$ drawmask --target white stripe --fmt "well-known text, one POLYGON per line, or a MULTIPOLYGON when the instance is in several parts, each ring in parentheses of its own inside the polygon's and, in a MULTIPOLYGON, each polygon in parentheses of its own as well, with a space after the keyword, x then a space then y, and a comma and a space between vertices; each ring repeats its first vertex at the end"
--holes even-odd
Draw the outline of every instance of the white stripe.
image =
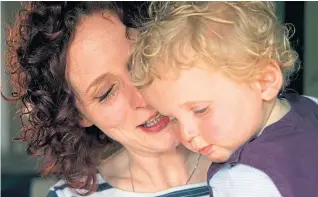
POLYGON ((232 167, 230 165, 226 166, 220 170, 209 180, 209 184, 212 188, 213 193, 213 197, 273 197, 281 197, 281 195, 277 188, 273 182, 270 177, 269 177, 263 172, 255 168, 240 164, 238 164, 232 167))

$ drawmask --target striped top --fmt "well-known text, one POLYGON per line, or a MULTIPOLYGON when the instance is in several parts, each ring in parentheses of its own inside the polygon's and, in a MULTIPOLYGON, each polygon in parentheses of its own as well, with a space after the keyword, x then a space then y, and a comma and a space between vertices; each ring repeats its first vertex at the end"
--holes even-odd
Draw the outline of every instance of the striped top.
MULTIPOLYGON (((168 189, 164 191, 153 193, 139 193, 126 191, 114 188, 110 185, 98 174, 98 181, 99 183, 97 191, 86 197, 208 197, 210 192, 206 182, 199 183, 195 184, 191 184, 183 186, 168 189)), ((51 187, 49 192, 46 197, 79 197, 74 190, 67 187, 64 181, 60 181, 52 187, 51 187)))
POLYGON ((209 181, 209 185, 211 186, 213 193, 213 197, 274 197, 283 197, 280 193, 272 180, 269 176, 262 171, 247 165, 238 164, 234 166, 227 165, 217 172, 209 181))

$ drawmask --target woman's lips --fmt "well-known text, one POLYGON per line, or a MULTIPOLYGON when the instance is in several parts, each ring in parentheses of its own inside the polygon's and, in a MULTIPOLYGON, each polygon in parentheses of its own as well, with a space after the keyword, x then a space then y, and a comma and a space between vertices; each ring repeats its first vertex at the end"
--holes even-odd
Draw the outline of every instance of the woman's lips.
POLYGON ((154 125, 150 126, 145 126, 144 124, 137 127, 139 128, 146 132, 158 132, 165 128, 169 123, 170 122, 170 118, 166 116, 160 116, 160 118, 154 125))

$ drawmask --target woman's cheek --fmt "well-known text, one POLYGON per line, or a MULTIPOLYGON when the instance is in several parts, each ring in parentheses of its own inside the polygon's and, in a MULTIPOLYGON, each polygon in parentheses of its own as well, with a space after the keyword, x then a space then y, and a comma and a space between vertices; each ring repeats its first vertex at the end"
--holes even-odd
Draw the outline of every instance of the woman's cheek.
POLYGON ((94 114, 93 116, 95 116, 98 123, 97 123, 103 130, 107 130, 120 127, 125 121, 126 123, 127 116, 126 118, 128 107, 126 103, 125 105, 124 99, 120 97, 122 96, 120 95, 119 94, 115 101, 110 104, 112 105, 106 106, 108 104, 103 104, 96 109, 98 109, 94 114))

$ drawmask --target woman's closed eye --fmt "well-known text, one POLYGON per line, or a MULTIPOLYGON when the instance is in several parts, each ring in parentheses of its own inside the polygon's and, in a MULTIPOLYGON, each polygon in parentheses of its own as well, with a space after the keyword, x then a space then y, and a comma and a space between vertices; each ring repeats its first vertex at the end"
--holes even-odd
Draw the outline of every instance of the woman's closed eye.
POLYGON ((112 96, 113 96, 116 91, 116 84, 113 84, 102 96, 96 97, 99 99, 99 103, 100 102, 104 101, 108 99, 112 96))

